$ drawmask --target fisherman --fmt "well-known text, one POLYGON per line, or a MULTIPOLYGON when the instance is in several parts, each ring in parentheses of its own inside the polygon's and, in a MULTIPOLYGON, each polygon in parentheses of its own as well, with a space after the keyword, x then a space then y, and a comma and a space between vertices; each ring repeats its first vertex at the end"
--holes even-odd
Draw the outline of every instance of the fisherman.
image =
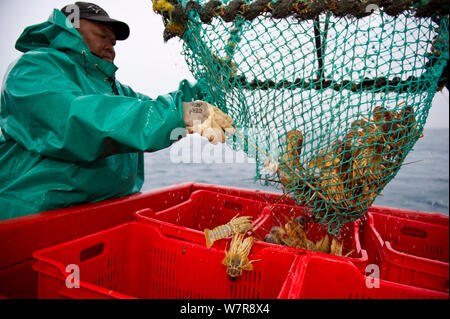
POLYGON ((215 107, 201 100, 199 84, 191 85, 186 79, 181 82, 177 91, 153 99, 132 89, 116 80, 115 75, 117 68, 114 64, 116 41, 128 39, 130 31, 126 23, 110 18, 106 11, 93 3, 77 2, 59 10, 55 9, 46 22, 27 27, 16 42, 16 49, 24 53, 15 63, 11 64, 5 76, 1 93, 0 116, 0 220, 8 219, 75 205, 128 195, 140 191, 144 180, 144 152, 154 152, 168 147, 181 136, 172 133, 184 127, 190 133, 198 132, 214 143, 224 142, 224 131, 230 129, 233 123, 230 117, 215 107))

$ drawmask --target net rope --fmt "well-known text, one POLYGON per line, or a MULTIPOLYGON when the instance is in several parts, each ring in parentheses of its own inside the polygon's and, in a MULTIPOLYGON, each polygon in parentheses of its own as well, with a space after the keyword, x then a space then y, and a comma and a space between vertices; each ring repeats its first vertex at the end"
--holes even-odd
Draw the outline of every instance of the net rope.
POLYGON ((177 36, 183 40, 183 52, 189 69, 202 86, 205 101, 217 106, 232 117, 239 133, 228 138, 227 142, 234 150, 243 150, 257 161, 255 178, 278 186, 299 205, 307 207, 312 217, 328 227, 329 233, 338 234, 341 226, 364 215, 375 199, 398 172, 406 156, 421 136, 435 92, 446 85, 449 54, 449 6, 447 1, 435 0, 424 1, 292 0, 225 0, 219 1, 153 0, 153 10, 163 16, 165 41, 177 36))

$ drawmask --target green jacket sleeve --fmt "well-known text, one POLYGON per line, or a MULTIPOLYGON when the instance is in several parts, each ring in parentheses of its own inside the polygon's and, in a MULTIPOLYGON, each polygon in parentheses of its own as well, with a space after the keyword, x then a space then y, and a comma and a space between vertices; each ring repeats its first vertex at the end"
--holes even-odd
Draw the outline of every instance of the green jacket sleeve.
MULTIPOLYGON (((186 102, 191 101, 198 100, 203 98, 203 94, 201 90, 201 85, 198 81, 195 85, 191 85, 188 80, 184 80, 180 83, 179 88, 183 93, 183 100, 186 102)), ((151 98, 146 95, 142 94, 143 93, 136 92, 128 86, 117 81, 120 89, 124 95, 130 97, 134 97, 143 100, 150 100, 151 98)))
POLYGON ((182 102, 194 99, 197 89, 186 81, 181 81, 179 90, 153 99, 103 94, 85 94, 72 75, 63 72, 56 61, 62 58, 56 54, 50 58, 48 53, 30 52, 22 57, 11 70, 6 80, 2 91, 0 120, 5 133, 27 149, 47 156, 69 161, 92 161, 112 154, 142 151, 156 151, 170 146, 174 142, 169 135, 174 128, 185 127, 182 117, 182 102))
POLYGON ((118 86, 119 92, 125 96, 137 98, 143 100, 150 100, 152 99, 148 96, 138 92, 135 92, 132 88, 127 85, 123 84, 118 81, 115 82, 119 85, 118 86))

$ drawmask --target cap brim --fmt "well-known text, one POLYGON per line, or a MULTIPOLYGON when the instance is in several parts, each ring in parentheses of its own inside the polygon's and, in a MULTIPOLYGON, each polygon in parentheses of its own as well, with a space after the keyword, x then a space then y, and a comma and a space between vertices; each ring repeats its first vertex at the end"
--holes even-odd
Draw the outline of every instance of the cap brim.
POLYGON ((116 37, 116 40, 123 40, 127 39, 130 33, 130 31, 129 27, 126 23, 116 20, 110 18, 105 16, 93 16, 89 17, 83 17, 83 19, 104 23, 111 26, 116 37))

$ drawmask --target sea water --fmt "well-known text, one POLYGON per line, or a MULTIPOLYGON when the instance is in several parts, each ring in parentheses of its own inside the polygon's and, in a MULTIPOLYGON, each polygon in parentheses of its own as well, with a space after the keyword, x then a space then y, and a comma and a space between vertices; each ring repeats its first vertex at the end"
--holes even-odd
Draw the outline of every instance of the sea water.
MULTIPOLYGON (((189 135, 166 149, 158 152, 145 154, 145 181, 142 191, 159 188, 177 183, 190 182, 195 182, 250 189, 257 189, 272 192, 281 193, 281 189, 272 185, 266 185, 262 182, 254 180, 256 164, 252 158, 248 158, 242 151, 237 152, 230 149, 227 145, 221 144, 214 146, 198 135, 189 135)), ((449 214, 449 129, 425 129, 423 138, 419 139, 412 150, 405 159, 404 164, 395 177, 384 189, 381 196, 376 199, 374 205, 440 213, 449 214)))

